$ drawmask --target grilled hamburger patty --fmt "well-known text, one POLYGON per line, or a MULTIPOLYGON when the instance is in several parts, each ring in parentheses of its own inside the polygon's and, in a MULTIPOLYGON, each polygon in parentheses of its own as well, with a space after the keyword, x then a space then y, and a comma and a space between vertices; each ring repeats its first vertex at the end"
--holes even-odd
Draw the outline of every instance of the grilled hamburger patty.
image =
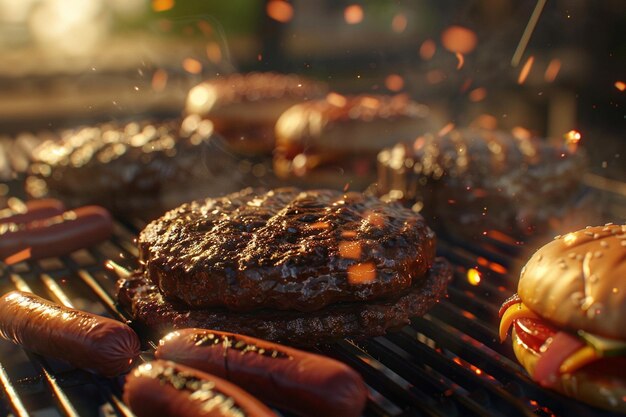
POLYGON ((146 274, 169 302, 191 309, 219 307, 239 311, 267 308, 282 310, 314 311, 338 302, 365 301, 377 300, 403 291, 424 279, 435 258, 435 236, 419 215, 397 204, 383 203, 374 197, 328 190, 301 191, 294 188, 283 188, 270 191, 246 190, 220 198, 212 198, 182 205, 149 224, 139 235, 140 260, 146 274))
POLYGON ((265 309, 247 313, 233 312, 222 308, 194 310, 172 304, 164 299, 157 287, 140 273, 119 282, 119 302, 131 312, 136 321, 160 333, 175 328, 196 327, 235 332, 273 341, 284 342, 295 345, 306 346, 333 341, 345 337, 360 338, 384 334, 386 330, 399 327, 408 324, 410 318, 424 314, 430 307, 445 295, 447 285, 452 276, 452 268, 448 262, 438 257, 430 270, 422 280, 396 295, 372 302, 350 302, 335 304, 314 312, 280 311, 265 309))

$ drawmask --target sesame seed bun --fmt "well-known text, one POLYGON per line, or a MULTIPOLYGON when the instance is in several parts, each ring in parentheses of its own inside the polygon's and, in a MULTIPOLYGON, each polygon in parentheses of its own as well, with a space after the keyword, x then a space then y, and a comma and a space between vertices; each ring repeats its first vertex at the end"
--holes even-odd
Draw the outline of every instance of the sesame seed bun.
POLYGON ((573 331, 582 330, 605 337, 626 340, 626 328, 623 324, 623 319, 626 315, 626 225, 609 225, 592 227, 559 236, 538 250, 530 259, 522 271, 518 287, 518 294, 526 306, 545 319, 561 328, 573 331))

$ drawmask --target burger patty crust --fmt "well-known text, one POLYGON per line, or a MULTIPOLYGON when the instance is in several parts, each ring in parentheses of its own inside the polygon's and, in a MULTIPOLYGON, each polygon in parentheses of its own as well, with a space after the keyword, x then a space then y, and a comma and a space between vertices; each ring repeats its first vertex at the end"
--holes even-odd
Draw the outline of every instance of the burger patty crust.
MULTIPOLYGON (((211 198, 184 204, 151 223, 140 233, 138 241, 141 264, 146 277, 156 285, 166 301, 150 304, 165 306, 171 303, 191 309, 202 309, 219 307, 242 312, 259 309, 315 311, 336 303, 380 300, 420 286, 435 260, 435 236, 420 215, 395 203, 385 203, 372 196, 328 190, 302 191, 294 187, 267 191, 248 189, 219 198, 211 198)), ((282 323, 295 319, 280 318, 282 323)), ((327 317, 348 317, 341 314, 327 317)))
POLYGON ((168 302, 154 285, 142 273, 137 273, 129 278, 120 280, 118 297, 122 306, 130 311, 136 322, 160 333, 176 328, 198 327, 244 334, 268 340, 302 346, 307 346, 334 341, 345 337, 362 338, 384 334, 388 329, 397 328, 408 324, 410 318, 422 315, 440 299, 445 296, 448 283, 453 273, 451 265, 442 258, 436 258, 432 267, 422 280, 395 295, 372 302, 348 302, 335 304, 314 312, 282 311, 263 309, 247 313, 235 312, 222 308, 194 310, 168 302))

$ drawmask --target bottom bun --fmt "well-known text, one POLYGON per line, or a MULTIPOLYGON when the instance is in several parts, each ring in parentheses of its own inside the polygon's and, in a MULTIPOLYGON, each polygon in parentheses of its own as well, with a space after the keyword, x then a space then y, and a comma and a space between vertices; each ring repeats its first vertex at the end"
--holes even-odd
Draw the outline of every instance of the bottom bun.
MULTIPOLYGON (((626 413, 626 380, 623 375, 624 369, 597 366, 591 364, 570 374, 564 374, 549 388, 588 404, 614 412, 626 413)), ((513 328, 512 335, 514 353, 521 365, 532 375, 539 356, 533 351, 527 348, 525 344, 521 341, 513 328)))

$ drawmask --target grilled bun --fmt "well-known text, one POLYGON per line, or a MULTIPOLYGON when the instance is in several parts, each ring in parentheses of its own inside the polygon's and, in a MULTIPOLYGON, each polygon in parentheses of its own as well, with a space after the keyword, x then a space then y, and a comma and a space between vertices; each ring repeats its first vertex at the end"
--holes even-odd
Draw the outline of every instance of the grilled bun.
POLYGON ((587 332, 614 339, 626 340, 626 327, 622 324, 626 313, 626 225, 610 225, 591 227, 561 236, 539 249, 530 259, 522 271, 518 286, 518 294, 528 308, 543 318, 563 329, 574 331, 583 330, 587 332))
MULTIPOLYGON (((620 373, 625 368, 618 366, 600 368, 592 365, 580 369, 570 374, 564 374, 553 383, 550 388, 558 392, 594 406, 615 412, 626 413, 626 381, 620 373), (611 369, 614 373, 607 372, 607 368, 611 369)), ((528 372, 533 375, 539 356, 524 344, 513 329, 512 335, 514 352, 517 359, 528 372)))

